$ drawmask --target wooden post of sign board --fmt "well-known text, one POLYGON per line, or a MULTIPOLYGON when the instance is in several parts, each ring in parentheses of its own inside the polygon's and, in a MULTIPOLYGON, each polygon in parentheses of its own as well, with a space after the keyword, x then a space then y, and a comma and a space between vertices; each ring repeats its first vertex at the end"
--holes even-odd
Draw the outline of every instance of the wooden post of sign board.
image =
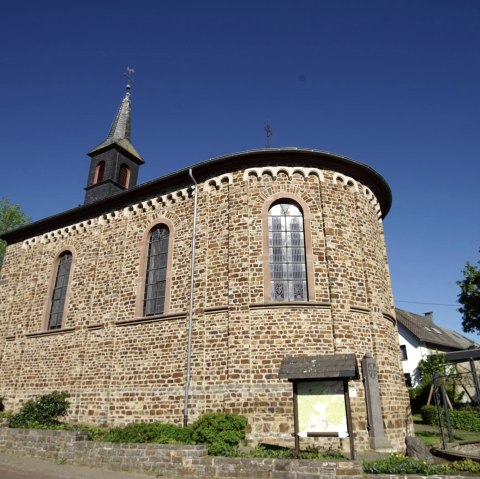
POLYGON ((300 448, 299 427, 298 407, 297 390, 297 382, 293 380, 293 396, 294 418, 294 436, 295 440, 294 451, 294 458, 298 458, 300 454, 300 448))

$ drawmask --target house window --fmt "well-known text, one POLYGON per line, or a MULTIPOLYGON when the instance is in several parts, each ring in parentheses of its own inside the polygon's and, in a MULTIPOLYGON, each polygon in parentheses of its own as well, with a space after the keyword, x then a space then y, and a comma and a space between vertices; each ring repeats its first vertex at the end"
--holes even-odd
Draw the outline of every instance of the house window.
POLYGON ((400 345, 400 349, 402 360, 403 361, 407 360, 408 359, 406 345, 400 345))
POLYGON ((65 304, 69 282, 72 262, 72 254, 70 251, 66 251, 60 255, 58 262, 53 290, 51 298, 50 309, 47 328, 51 330, 62 328, 62 324, 65 310, 65 304))
POLYGON ((405 385, 408 387, 412 387, 412 381, 411 374, 409 373, 404 373, 404 377, 405 385))
POLYGON ((272 205, 268 213, 268 234, 270 277, 270 295, 272 301, 308 301, 307 284, 307 274, 303 215, 298 205, 292 202, 279 202, 272 205))
POLYGON ((167 226, 163 224, 159 224, 151 230, 148 246, 148 254, 146 268, 145 284, 143 304, 143 316, 149 316, 164 313, 167 281, 167 268, 169 240, 169 230, 167 226))
POLYGON ((93 184, 96 184, 102 181, 103 181, 105 168, 105 163, 106 162, 102 161, 96 165, 95 170, 93 184))
POLYGON ((118 183, 123 186, 123 187, 128 188, 128 186, 130 178, 130 169, 127 165, 123 164, 122 164, 119 171, 118 183))

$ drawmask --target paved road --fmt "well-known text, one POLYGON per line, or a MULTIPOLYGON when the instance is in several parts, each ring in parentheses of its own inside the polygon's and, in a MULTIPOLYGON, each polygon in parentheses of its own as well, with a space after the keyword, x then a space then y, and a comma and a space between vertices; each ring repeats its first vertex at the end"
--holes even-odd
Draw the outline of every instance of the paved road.
POLYGON ((84 466, 75 466, 63 464, 58 464, 51 460, 43 460, 26 456, 20 456, 9 454, 0 453, 0 479, 152 479, 152 476, 131 473, 117 472, 84 466))

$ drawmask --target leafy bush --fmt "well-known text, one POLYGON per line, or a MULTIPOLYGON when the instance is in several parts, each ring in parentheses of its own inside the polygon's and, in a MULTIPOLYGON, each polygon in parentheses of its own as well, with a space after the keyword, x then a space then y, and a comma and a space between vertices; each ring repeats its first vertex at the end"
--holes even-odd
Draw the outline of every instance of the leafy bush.
POLYGON ((245 433, 247 421, 245 417, 236 414, 216 413, 209 413, 200 417, 192 426, 192 439, 197 443, 203 444, 207 445, 209 454, 214 455, 225 456, 236 455, 239 443, 245 438, 245 433))
POLYGON ((438 426, 438 416, 436 407, 431 405, 426 405, 421 408, 421 412, 423 423, 429 425, 438 426))
POLYGON ((102 441, 104 436, 109 432, 109 429, 105 429, 85 424, 77 423, 58 423, 60 424, 50 426, 49 429, 62 430, 80 432, 86 433, 88 440, 97 441, 102 441))
POLYGON ((427 402, 430 390, 430 384, 426 383, 421 383, 415 387, 408 389, 412 411, 414 413, 420 412, 422 406, 424 406, 427 402))
POLYGON ((480 473, 480 463, 477 462, 469 458, 467 458, 460 461, 454 461, 453 466, 457 471, 461 472, 480 473))
MULTIPOLYGON (((255 458, 289 459, 293 459, 294 455, 294 451, 291 448, 263 444, 259 444, 254 448, 249 451, 248 456, 255 458)), ((308 446, 302 451, 300 451, 299 459, 338 461, 343 461, 348 459, 340 452, 335 450, 330 450, 324 451, 314 446, 308 446)))
POLYGON ((409 458, 399 454, 395 454, 386 459, 371 461, 365 461, 363 464, 363 469, 365 473, 372 474, 411 474, 426 475, 441 474, 445 475, 455 473, 455 469, 449 465, 431 465, 424 462, 409 458))
POLYGON ((370 474, 407 474, 430 475, 448 475, 457 474, 460 472, 465 472, 477 474, 480 473, 480 463, 476 462, 471 459, 466 459, 449 464, 433 465, 397 454, 395 454, 386 459, 371 461, 365 461, 363 465, 364 472, 370 474))
POLYGON ((123 427, 116 427, 109 430, 101 435, 97 435, 96 439, 104 442, 125 443, 149 443, 172 444, 192 444, 191 432, 191 428, 184 428, 170 424, 164 424, 155 422, 149 423, 133 423, 123 427))
POLYGON ((285 459, 289 459, 293 458, 293 450, 289 448, 281 447, 274 447, 260 444, 248 452, 249 457, 258 458, 264 458, 285 459))
MULTIPOLYGON (((473 409, 462 409, 460 410, 450 410, 449 412, 450 422, 453 429, 457 429, 465 431, 476 432, 480 432, 480 411, 473 409)), ((421 410, 423 422, 430 425, 438 426, 438 414, 435 406, 424 406, 421 410)), ((445 420, 445 412, 442 408, 442 412, 441 410, 443 420, 445 420)))
POLYGON ((29 400, 25 403, 17 414, 12 415, 9 421, 9 427, 16 428, 41 428, 59 424, 58 418, 66 416, 70 404, 67 399, 68 395, 66 392, 53 391, 54 392, 29 400))
POLYGON ((12 416, 12 412, 0 411, 0 420, 5 420, 5 419, 9 421, 12 416))

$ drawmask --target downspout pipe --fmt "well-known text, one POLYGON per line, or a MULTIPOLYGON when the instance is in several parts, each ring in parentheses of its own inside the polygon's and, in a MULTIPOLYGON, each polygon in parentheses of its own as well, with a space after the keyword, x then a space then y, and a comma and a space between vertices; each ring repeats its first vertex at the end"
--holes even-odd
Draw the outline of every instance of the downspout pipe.
POLYGON ((186 376, 184 396, 184 403, 183 424, 184 428, 188 426, 188 400, 191 376, 191 361, 192 339, 193 313, 194 285, 194 270, 195 262, 196 240, 197 211, 198 205, 198 185, 193 175, 191 167, 189 170, 189 175, 194 184, 194 214, 193 218, 192 241, 191 266, 190 285, 189 315, 188 318, 188 335, 186 357, 186 376))

